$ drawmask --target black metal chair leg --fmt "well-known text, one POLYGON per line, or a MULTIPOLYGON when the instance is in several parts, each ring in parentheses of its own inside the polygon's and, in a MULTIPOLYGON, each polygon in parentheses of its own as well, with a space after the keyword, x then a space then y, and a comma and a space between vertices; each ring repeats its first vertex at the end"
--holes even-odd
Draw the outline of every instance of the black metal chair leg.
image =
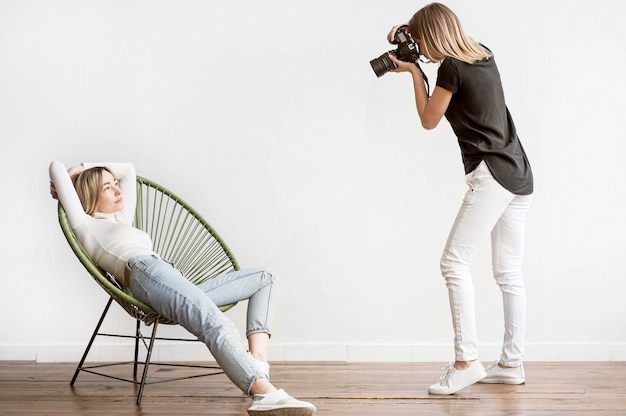
POLYGON ((141 403, 144 387, 147 379, 148 369, 150 362, 156 335, 157 329, 159 323, 159 319, 157 318, 153 325, 154 325, 144 365, 143 373, 138 394, 137 399, 137 406, 141 403))
POLYGON ((96 337, 111 304, 113 300, 113 297, 110 297, 98 322, 89 342, 80 361, 78 365, 69 386, 73 386, 78 375, 83 366, 84 363, 92 345, 96 337))
POLYGON ((138 318, 136 322, 135 343, 134 361, 133 372, 133 379, 136 380, 137 375, 138 361, 139 345, 139 341, 141 336, 140 329, 140 324, 141 322, 138 318))

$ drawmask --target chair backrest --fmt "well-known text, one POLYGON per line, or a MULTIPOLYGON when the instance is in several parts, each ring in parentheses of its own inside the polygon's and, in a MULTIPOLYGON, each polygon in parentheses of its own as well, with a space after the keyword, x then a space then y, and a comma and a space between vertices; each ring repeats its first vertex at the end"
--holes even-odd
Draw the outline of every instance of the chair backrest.
MULTIPOLYGON (((155 251, 162 257, 176 264, 177 268, 182 271, 186 278, 196 285, 222 273, 239 269, 239 265, 228 247, 217 233, 202 216, 178 196, 162 186, 148 179, 137 176, 137 206, 135 214, 135 226, 149 234, 152 239, 155 251)), ((98 267, 89 256, 72 231, 64 209, 59 202, 58 207, 58 217, 61 228, 71 248, 79 260, 100 286, 132 316, 149 324, 160 318, 160 323, 171 323, 163 318, 149 306, 133 297, 130 291, 120 286, 112 276, 98 267)), ((229 309, 235 304, 219 306, 223 310, 229 309)))

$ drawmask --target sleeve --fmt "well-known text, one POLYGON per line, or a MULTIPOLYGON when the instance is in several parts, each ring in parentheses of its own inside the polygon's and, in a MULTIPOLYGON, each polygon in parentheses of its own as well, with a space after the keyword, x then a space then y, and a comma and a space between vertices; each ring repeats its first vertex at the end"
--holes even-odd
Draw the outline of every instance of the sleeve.
POLYGON ((437 80, 436 85, 454 94, 458 91, 460 84, 460 78, 458 69, 451 58, 446 58, 439 67, 437 76, 437 80))
POLYGON ((81 225, 84 221, 87 215, 84 210, 76 192, 73 184, 65 166, 61 162, 54 160, 49 167, 49 174, 50 178, 53 183, 58 196, 58 199, 67 214, 70 226, 74 229, 81 225))
POLYGON ((119 182, 120 189, 122 193, 124 201, 124 209, 122 210, 123 218, 119 218, 117 219, 129 224, 132 224, 134 217, 137 200, 136 173, 133 163, 127 163, 105 162, 99 163, 87 162, 83 162, 83 166, 87 169, 92 167, 96 167, 100 166, 105 167, 111 171, 113 175, 119 182))

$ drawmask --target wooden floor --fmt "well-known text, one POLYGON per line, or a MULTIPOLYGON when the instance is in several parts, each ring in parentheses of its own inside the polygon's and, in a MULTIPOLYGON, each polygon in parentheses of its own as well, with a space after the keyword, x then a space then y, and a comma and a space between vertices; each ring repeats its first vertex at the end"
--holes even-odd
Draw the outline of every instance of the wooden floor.
MULTIPOLYGON (((626 362, 561 363, 525 363, 527 384, 518 386, 475 384, 452 396, 428 396, 427 387, 439 379, 441 363, 380 364, 344 363, 304 363, 272 364, 272 381, 295 397, 313 402, 318 408, 316 415, 366 416, 437 415, 487 416, 492 415, 601 415, 626 415, 626 362)), ((39 364, 28 362, 0 362, 0 415, 245 415, 250 402, 222 375, 157 384, 147 386, 140 407, 135 404, 136 387, 132 384, 85 373, 80 374, 73 389, 69 384, 76 364, 39 364)), ((167 367, 153 367, 155 377, 197 371, 167 367)), ((127 368, 116 368, 111 371, 121 375, 127 368)))

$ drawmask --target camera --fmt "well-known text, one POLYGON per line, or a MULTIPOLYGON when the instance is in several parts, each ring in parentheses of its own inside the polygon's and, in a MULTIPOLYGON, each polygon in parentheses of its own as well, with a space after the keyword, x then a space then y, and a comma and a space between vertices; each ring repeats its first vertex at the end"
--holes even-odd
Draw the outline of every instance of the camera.
POLYGON ((379 57, 369 61, 377 77, 379 77, 392 70, 397 68, 397 65, 387 55, 392 54, 402 61, 407 62, 417 63, 419 58, 419 49, 417 43, 414 42, 409 33, 407 33, 407 25, 398 27, 390 44, 398 45, 396 49, 386 52, 379 57))

